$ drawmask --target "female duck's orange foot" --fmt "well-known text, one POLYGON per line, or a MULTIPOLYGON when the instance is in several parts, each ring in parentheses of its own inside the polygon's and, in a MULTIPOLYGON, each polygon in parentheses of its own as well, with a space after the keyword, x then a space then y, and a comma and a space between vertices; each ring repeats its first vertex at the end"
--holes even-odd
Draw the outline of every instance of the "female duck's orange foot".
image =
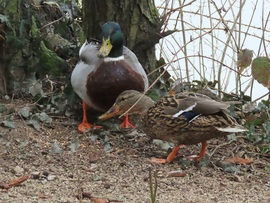
POLYGON ((128 114, 126 114, 124 119, 121 125, 120 124, 120 128, 134 128, 134 126, 129 122, 128 118, 128 114))
POLYGON ((90 124, 87 122, 83 122, 78 126, 78 130, 81 132, 86 132, 90 130, 91 129, 101 129, 102 127, 103 126, 98 126, 90 124))
POLYGON ((161 164, 171 163, 176 155, 180 148, 180 146, 175 146, 172 151, 167 157, 166 159, 153 158, 152 157, 151 162, 161 164))
POLYGON ((191 159, 195 161, 200 161, 201 158, 204 157, 204 156, 206 152, 207 143, 208 142, 204 141, 200 144, 202 144, 200 153, 197 155, 192 155, 185 158, 190 159, 191 159))

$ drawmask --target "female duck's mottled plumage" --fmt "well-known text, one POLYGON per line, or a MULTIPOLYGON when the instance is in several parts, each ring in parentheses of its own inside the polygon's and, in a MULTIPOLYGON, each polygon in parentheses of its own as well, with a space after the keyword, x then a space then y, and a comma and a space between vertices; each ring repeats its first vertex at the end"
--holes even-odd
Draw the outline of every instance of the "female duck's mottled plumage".
MULTIPOLYGON (((102 31, 101 36, 102 40, 102 44, 100 45, 96 43, 84 43, 79 52, 80 60, 72 73, 71 82, 74 90, 83 101, 84 102, 83 109, 85 111, 86 105, 91 107, 99 111, 104 112, 108 110, 113 104, 120 93, 126 90, 133 89, 142 92, 146 90, 148 86, 148 80, 145 72, 134 53, 126 47, 123 46, 123 35, 119 25, 114 22, 107 22, 102 27, 102 31)), ((92 126, 87 122, 85 113, 84 114, 83 123, 79 126, 79 130, 82 131, 92 126)))
POLYGON ((185 94, 179 94, 162 98, 152 107, 150 107, 143 118, 142 116, 143 130, 153 138, 160 139, 176 143, 177 144, 186 144, 184 145, 194 144, 220 136, 232 131, 236 130, 240 127, 235 120, 235 119, 225 113, 230 105, 210 99, 203 95, 192 93, 187 93, 185 94), (167 136, 163 134, 167 131, 167 136))
POLYGON ((128 90, 119 95, 115 103, 109 111, 108 111, 99 118, 106 119, 116 115, 120 115, 129 109, 138 99, 142 97, 142 101, 139 101, 129 113, 136 113, 140 112, 142 115, 138 127, 142 129, 146 134, 152 138, 159 139, 175 143, 177 146, 173 151, 173 155, 170 155, 165 162, 170 162, 173 158, 179 149, 179 145, 183 144, 186 145, 196 144, 202 142, 203 145, 202 150, 198 158, 202 157, 205 153, 206 141, 213 138, 229 134, 235 132, 242 132, 247 130, 245 128, 237 124, 236 120, 227 114, 226 112, 229 105, 225 103, 215 101, 204 95, 193 93, 182 93, 162 98, 155 103, 148 96, 142 96, 142 94, 136 91, 128 90))

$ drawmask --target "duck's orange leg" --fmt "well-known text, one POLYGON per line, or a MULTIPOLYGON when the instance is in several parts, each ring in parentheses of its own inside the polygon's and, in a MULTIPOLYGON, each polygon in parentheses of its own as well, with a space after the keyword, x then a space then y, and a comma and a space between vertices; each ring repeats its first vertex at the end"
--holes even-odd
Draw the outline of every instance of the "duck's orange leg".
POLYGON ((83 100, 82 104, 83 112, 83 118, 82 123, 78 126, 78 130, 81 132, 85 132, 89 129, 93 128, 95 129, 99 129, 103 127, 101 126, 96 126, 92 124, 88 123, 86 112, 87 110, 87 105, 83 100))
POLYGON ((166 159, 153 158, 152 157, 151 162, 161 164, 169 163, 173 161, 173 160, 180 148, 180 144, 179 146, 175 146, 172 151, 167 157, 166 159))
POLYGON ((134 128, 134 126, 129 122, 128 117, 128 113, 127 113, 124 118, 123 122, 120 124, 120 128, 134 128))
POLYGON ((204 156, 206 152, 207 143, 208 142, 205 141, 201 142, 202 147, 201 145, 201 150, 199 154, 197 155, 192 155, 185 158, 189 159, 192 159, 196 161, 198 161, 204 156))
POLYGON ((201 150, 197 157, 196 158, 197 162, 198 161, 204 156, 206 152, 207 143, 208 142, 205 141, 201 142, 202 146, 201 145, 201 150))

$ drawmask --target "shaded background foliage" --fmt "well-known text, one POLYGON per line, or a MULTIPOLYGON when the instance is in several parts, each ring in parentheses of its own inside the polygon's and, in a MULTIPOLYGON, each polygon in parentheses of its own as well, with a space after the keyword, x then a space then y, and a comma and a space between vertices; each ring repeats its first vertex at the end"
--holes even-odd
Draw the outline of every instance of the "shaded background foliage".
POLYGON ((148 73, 153 72, 149 77, 152 82, 158 75, 160 71, 154 71, 160 64, 156 62, 155 51, 155 45, 161 37, 168 35, 170 32, 164 33, 160 33, 162 21, 159 17, 153 0, 149 1, 130 1, 112 0, 101 3, 100 1, 82 1, 83 7, 76 1, 72 1, 60 0, 56 1, 22 0, 0 0, 0 24, 1 30, 0 35, 0 97, 7 95, 12 96, 12 98, 28 98, 38 106, 39 110, 51 114, 64 115, 70 115, 69 110, 79 109, 81 101, 74 92, 70 84, 70 76, 74 67, 77 64, 79 48, 85 39, 92 40, 99 40, 101 28, 102 24, 108 21, 117 21, 120 25, 123 31, 125 37, 126 45, 136 53, 140 61, 148 73))
POLYGON ((67 61, 71 57, 75 55, 74 48, 75 41, 73 37, 73 32, 69 24, 69 18, 66 17, 64 12, 60 9, 57 4, 47 4, 37 5, 33 2, 29 1, 16 1, 1 1, 1 50, 0 54, 2 63, 0 68, 2 75, 1 73, 0 95, 7 94, 28 93, 28 88, 35 84, 38 79, 43 80, 48 74, 48 77, 56 78, 63 75, 63 73, 67 73, 70 67, 67 61))
MULTIPOLYGON (((44 90, 35 88, 37 83, 42 83, 42 87, 46 89, 46 82, 49 89, 56 90, 55 86, 65 86, 69 83, 69 79, 71 72, 77 61, 80 42, 86 40, 99 39, 101 25, 107 21, 116 21, 120 24, 125 36, 126 45, 134 51, 148 73, 156 69, 155 45, 161 37, 168 35, 170 33, 160 33, 162 22, 159 17, 153 1, 126 1, 114 0, 101 3, 100 1, 83 1, 83 8, 82 13, 78 6, 78 2, 61 0, 53 2, 26 0, 0 0, 0 44, 1 48, 0 53, 0 76, 0 97, 7 94, 17 96, 22 94, 27 95, 31 87, 36 89, 33 97, 44 90), (85 31, 83 33, 82 24, 85 31)), ((158 71, 150 75, 151 82, 157 77, 158 71)))

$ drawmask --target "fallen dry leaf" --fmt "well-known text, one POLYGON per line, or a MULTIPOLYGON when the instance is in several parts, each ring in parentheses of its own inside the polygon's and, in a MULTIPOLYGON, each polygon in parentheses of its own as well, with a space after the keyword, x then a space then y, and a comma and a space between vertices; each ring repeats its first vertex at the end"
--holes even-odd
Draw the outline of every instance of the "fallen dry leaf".
POLYGON ((11 181, 7 183, 5 183, 1 182, 0 184, 0 188, 3 189, 8 189, 12 187, 16 186, 27 180, 29 177, 29 175, 25 175, 23 176, 22 176, 11 181))
POLYGON ((48 195, 41 193, 38 195, 38 198, 43 200, 48 199, 52 197, 51 195, 48 195))
POLYGON ((122 201, 116 200, 112 200, 105 198, 97 198, 93 197, 90 199, 92 203, 107 203, 120 202, 124 202, 122 201))
POLYGON ((0 189, 9 189, 9 187, 7 183, 1 182, 0 183, 0 189))
POLYGON ((170 177, 182 177, 186 176, 186 173, 181 170, 176 170, 178 171, 170 171, 167 176, 170 177))
POLYGON ((22 183, 28 179, 29 177, 29 175, 26 175, 22 176, 13 180, 8 183, 9 185, 9 187, 13 187, 18 185, 22 183))
POLYGON ((93 198, 95 197, 91 198, 91 202, 94 203, 110 203, 110 201, 106 198, 93 198))
POLYGON ((226 159, 225 158, 224 162, 227 162, 239 164, 249 164, 253 163, 253 158, 245 158, 237 157, 234 157, 226 159))
POLYGON ((245 49, 243 50, 239 50, 238 55, 237 53, 238 58, 237 65, 240 69, 239 70, 240 73, 242 73, 244 69, 248 67, 251 64, 253 56, 253 51, 251 50, 245 49))

